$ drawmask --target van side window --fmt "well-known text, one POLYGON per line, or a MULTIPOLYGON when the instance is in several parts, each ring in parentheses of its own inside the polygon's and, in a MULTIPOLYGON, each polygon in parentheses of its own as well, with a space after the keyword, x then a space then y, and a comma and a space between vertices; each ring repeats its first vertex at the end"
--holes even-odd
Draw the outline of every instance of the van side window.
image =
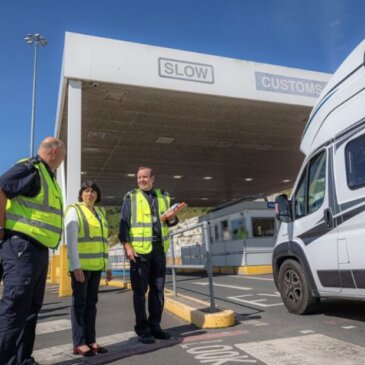
POLYGON ((293 203, 294 201, 294 208, 295 218, 299 218, 304 216, 305 214, 305 202, 307 181, 306 177, 307 173, 307 169, 306 168, 302 175, 296 192, 294 196, 293 203))
POLYGON ((308 214, 309 214, 319 209, 323 202, 325 194, 325 190, 326 164, 326 158, 325 151, 312 159, 310 163, 309 170, 309 178, 308 201, 308 214))
POLYGON ((365 186, 365 136, 363 135, 347 143, 345 150, 346 169, 347 179, 347 184, 350 189, 354 190, 365 186))
POLYGON ((293 199, 294 205, 294 210, 295 218, 300 218, 319 209, 323 202, 325 194, 326 160, 326 151, 323 151, 311 159, 303 172, 293 199))

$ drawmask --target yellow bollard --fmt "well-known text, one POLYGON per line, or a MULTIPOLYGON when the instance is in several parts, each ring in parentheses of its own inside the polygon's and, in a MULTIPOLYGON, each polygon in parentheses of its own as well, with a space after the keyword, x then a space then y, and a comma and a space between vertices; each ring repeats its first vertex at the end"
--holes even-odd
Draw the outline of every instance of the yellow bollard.
POLYGON ((50 284, 58 284, 59 280, 57 273, 60 263, 60 256, 58 255, 53 255, 51 259, 50 272, 50 284))
POLYGON ((72 294, 71 285, 71 280, 68 274, 68 263, 67 254, 68 250, 67 245, 64 244, 60 246, 60 277, 59 292, 59 296, 61 297, 65 296, 69 296, 72 294))

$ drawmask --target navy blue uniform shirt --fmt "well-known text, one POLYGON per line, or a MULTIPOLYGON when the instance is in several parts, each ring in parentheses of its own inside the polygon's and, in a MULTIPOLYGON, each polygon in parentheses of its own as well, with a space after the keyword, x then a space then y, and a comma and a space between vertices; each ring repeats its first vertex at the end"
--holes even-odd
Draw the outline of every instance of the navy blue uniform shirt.
POLYGON ((11 199, 19 195, 30 197, 35 197, 39 193, 41 186, 40 177, 38 171, 34 166, 37 162, 43 162, 52 178, 55 176, 48 166, 42 159, 41 157, 37 156, 24 161, 20 162, 16 164, 0 177, 0 186, 7 198, 11 199))

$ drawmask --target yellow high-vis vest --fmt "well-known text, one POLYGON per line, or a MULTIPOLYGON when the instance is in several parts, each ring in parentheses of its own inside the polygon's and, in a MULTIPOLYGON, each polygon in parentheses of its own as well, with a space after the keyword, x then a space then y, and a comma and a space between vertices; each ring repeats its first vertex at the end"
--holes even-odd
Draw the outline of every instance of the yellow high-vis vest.
POLYGON ((94 207, 98 217, 92 212, 82 203, 77 203, 66 208, 72 207, 76 210, 79 222, 78 243, 78 251, 80 268, 84 270, 97 271, 105 271, 108 259, 108 246, 107 242, 108 232, 108 224, 104 213, 102 209, 97 207, 94 207))
MULTIPOLYGON (((129 193, 131 202, 130 238, 131 244, 136 252, 142 254, 146 254, 152 251, 153 227, 153 217, 149 203, 143 193, 139 188, 129 193)), ((170 196, 158 189, 155 189, 158 205, 158 212, 159 218, 170 206, 170 196)), ((161 222, 161 235, 165 253, 167 252, 170 244, 169 237, 169 232, 167 224, 165 222, 161 222)))
POLYGON ((28 197, 21 195, 7 200, 5 228, 14 232, 18 232, 27 235, 48 248, 57 248, 61 238, 63 223, 62 194, 61 190, 57 182, 49 173, 43 162, 34 163, 34 167, 38 170, 40 178, 40 192, 34 197, 28 197))

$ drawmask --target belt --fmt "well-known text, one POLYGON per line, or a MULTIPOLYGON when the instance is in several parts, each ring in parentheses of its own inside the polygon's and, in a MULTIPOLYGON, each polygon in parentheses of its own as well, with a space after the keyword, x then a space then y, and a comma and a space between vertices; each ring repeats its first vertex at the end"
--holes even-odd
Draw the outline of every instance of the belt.
POLYGON ((46 246, 43 245, 37 241, 30 237, 26 235, 19 232, 9 231, 11 230, 6 230, 4 239, 17 238, 22 239, 28 241, 32 244, 36 246, 45 248, 46 246))

